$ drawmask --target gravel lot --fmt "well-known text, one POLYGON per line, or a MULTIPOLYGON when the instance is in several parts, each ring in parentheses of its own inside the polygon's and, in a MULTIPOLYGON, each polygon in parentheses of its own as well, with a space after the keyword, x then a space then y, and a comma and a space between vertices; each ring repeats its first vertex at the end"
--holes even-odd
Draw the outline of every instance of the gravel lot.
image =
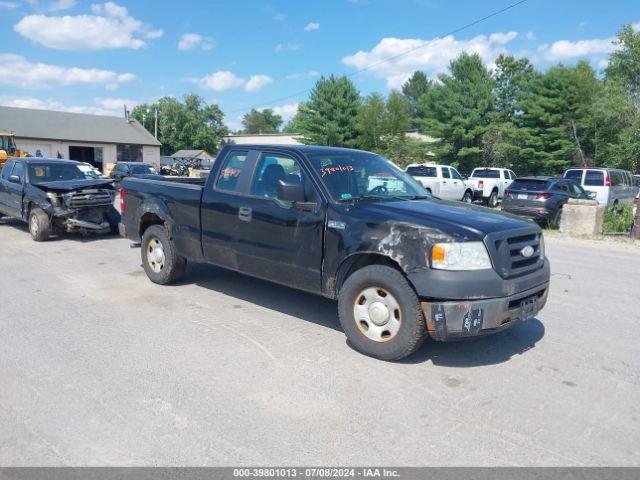
POLYGON ((12 220, 0 223, 0 465, 214 465, 640 465, 640 347, 640 248, 627 243, 571 241, 550 234, 546 247, 552 263, 552 289, 546 309, 536 318, 492 337, 446 345, 428 341, 417 354, 401 364, 372 360, 350 349, 338 325, 335 302, 207 266, 193 264, 184 283, 166 288, 149 283, 140 266, 139 251, 118 237, 65 237, 40 244, 32 242, 25 227, 12 220))

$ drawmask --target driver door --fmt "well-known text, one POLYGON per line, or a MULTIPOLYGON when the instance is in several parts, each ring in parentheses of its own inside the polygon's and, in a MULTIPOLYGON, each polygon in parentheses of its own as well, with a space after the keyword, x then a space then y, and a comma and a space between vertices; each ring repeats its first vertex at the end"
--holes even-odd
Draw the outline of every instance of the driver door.
POLYGON ((321 270, 323 245, 324 219, 321 197, 299 158, 275 151, 264 150, 260 152, 251 183, 249 194, 241 199, 240 219, 237 236, 237 254, 239 270, 255 276, 316 293, 321 291, 321 270), (306 201, 304 206, 282 201, 277 198, 277 188, 280 181, 291 183, 302 183, 305 188, 306 201))
POLYGON ((23 218, 23 213, 22 209, 24 189, 25 167, 24 163, 20 161, 16 161, 13 166, 8 178, 3 180, 4 197, 3 202, 5 204, 4 209, 7 213, 9 215, 16 218, 23 218), (17 176, 19 179, 19 183, 13 183, 8 180, 13 176, 17 176))

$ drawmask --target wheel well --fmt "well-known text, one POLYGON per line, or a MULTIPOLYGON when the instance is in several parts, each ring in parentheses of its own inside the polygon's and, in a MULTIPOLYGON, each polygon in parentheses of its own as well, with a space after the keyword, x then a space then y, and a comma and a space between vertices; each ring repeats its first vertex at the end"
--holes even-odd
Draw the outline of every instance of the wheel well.
POLYGON ((151 212, 147 212, 141 217, 140 224, 140 237, 142 237, 144 233, 150 226, 155 225, 164 225, 165 221, 156 214, 151 212))
POLYGON ((336 278, 335 290, 337 294, 348 277, 359 269, 372 265, 383 265, 388 266, 397 270, 404 275, 404 271, 400 267, 398 263, 386 256, 375 253, 363 253, 359 254, 355 254, 347 258, 342 264, 338 270, 336 278))

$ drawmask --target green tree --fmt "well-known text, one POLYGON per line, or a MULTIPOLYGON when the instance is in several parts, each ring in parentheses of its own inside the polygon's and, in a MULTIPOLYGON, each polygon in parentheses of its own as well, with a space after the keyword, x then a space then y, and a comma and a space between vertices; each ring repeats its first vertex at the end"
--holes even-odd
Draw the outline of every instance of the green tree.
POLYGON ((138 105, 132 112, 132 117, 141 122, 149 131, 153 131, 152 122, 155 122, 155 111, 158 111, 158 139, 162 144, 162 154, 171 154, 180 149, 201 149, 214 153, 219 147, 222 137, 228 134, 228 130, 223 121, 223 114, 217 104, 207 104, 203 98, 195 94, 187 94, 182 102, 171 96, 164 97, 153 103, 138 105))
POLYGON ((255 109, 253 109, 244 115, 242 121, 243 129, 243 133, 248 134, 269 134, 278 132, 283 123, 282 117, 274 112, 272 109, 265 109, 260 111, 255 109))
POLYGON ((466 173, 482 163, 482 138, 490 125, 490 115, 494 110, 493 78, 478 54, 463 53, 450 63, 449 74, 439 75, 440 82, 432 86, 426 95, 420 98, 420 106, 423 111, 428 111, 429 115, 423 122, 423 132, 439 140, 432 145, 432 149, 440 161, 452 164, 466 173))
POLYGON ((388 95, 383 116, 383 126, 384 134, 391 138, 402 138, 411 125, 410 105, 406 98, 400 93, 394 90, 388 95))
POLYGON ((418 128, 419 124, 419 119, 424 118, 425 114, 420 108, 419 99, 428 92, 432 85, 432 83, 423 71, 416 71, 402 86, 402 92, 409 102, 412 119, 412 127, 418 128))
POLYGON ((362 104, 358 110, 357 121, 357 129, 358 133, 357 144, 358 147, 365 150, 377 150, 381 148, 381 137, 383 133, 383 116, 385 112, 385 100, 379 93, 373 93, 364 98, 362 104))
POLYGON ((312 90, 308 101, 298 107, 298 123, 303 142, 309 144, 315 144, 333 146, 352 146, 356 143, 357 131, 357 115, 360 104, 360 95, 353 83, 346 77, 336 77, 332 75, 327 78, 321 77, 312 90))

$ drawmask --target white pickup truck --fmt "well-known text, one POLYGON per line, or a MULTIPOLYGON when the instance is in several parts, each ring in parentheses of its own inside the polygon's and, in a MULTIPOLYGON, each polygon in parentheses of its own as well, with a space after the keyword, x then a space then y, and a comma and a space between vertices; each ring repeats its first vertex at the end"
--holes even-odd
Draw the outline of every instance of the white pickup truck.
POLYGON ((516 178, 515 174, 512 170, 501 168, 481 167, 473 170, 471 176, 466 180, 466 184, 473 190, 473 200, 482 200, 484 204, 492 208, 496 207, 499 200, 503 198, 504 192, 516 178))
POLYGON ((444 165, 428 164, 411 164, 406 168, 406 172, 423 185, 423 187, 433 195, 441 199, 463 201, 467 203, 471 203, 473 199, 473 192, 458 171, 453 167, 444 165))

